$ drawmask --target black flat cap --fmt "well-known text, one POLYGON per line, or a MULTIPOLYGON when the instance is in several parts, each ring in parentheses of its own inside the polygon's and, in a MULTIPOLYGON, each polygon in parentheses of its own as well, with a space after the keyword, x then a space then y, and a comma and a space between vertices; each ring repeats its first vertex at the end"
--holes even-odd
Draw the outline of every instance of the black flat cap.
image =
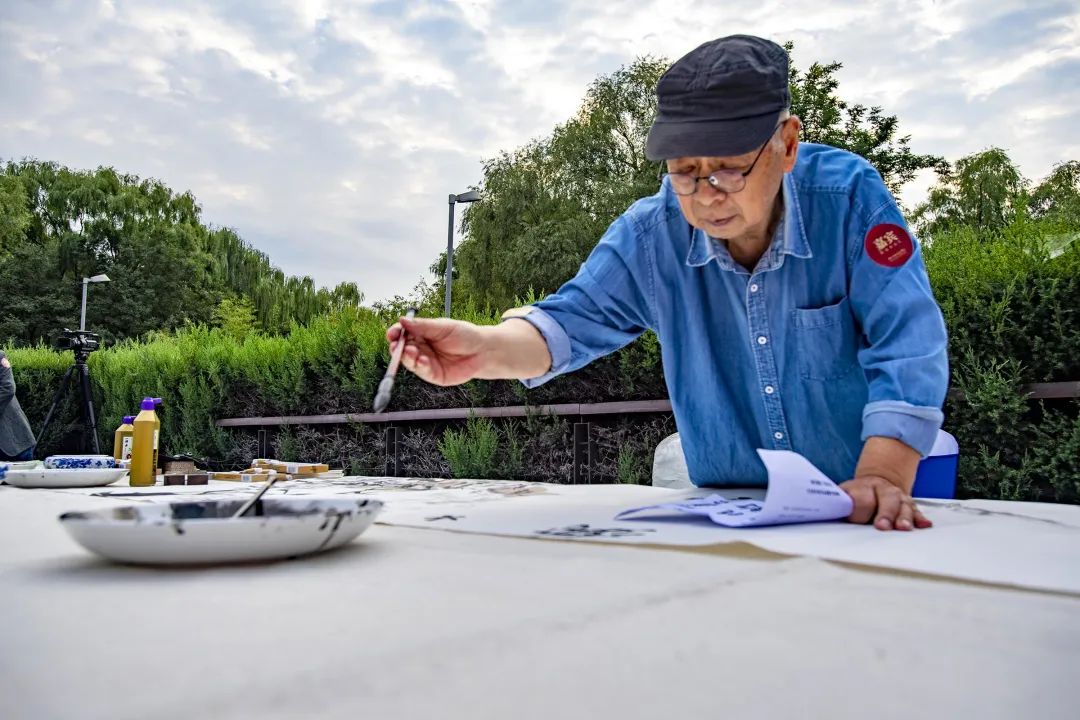
POLYGON ((790 103, 787 52, 781 45, 758 37, 743 35, 732 35, 703 44, 674 63, 657 84, 658 111, 650 130, 646 146, 646 157, 651 161, 690 156, 724 157, 745 154, 764 144, 775 129, 781 111, 787 109, 790 103))

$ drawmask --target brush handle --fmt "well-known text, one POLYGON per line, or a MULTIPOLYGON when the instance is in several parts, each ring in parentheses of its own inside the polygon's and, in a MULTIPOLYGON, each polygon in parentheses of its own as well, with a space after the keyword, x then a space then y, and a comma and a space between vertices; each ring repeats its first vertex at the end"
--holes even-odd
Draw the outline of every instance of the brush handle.
MULTIPOLYGON (((406 345, 406 333, 403 326, 398 341, 392 352, 390 361, 384 379, 395 377, 406 345)), ((414 308, 410 308, 406 314, 406 319, 412 319, 415 315, 416 311, 414 308)))
POLYGON ((232 517, 233 520, 239 518, 249 511, 261 498, 281 477, 276 475, 268 479, 265 486, 253 497, 243 505, 238 510, 232 517))
MULTIPOLYGON (((391 353, 391 358, 385 374, 378 387, 374 404, 374 412, 382 412, 389 403, 391 393, 396 375, 400 365, 407 338, 405 329, 402 325, 401 333, 397 342, 391 353)), ((416 308, 409 308, 405 316, 408 320, 414 318, 416 314, 416 308)))

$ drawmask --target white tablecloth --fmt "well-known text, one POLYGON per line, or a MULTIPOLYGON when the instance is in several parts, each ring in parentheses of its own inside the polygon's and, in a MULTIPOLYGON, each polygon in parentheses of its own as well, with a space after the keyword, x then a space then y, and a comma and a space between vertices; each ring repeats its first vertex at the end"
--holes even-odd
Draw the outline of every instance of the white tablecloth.
POLYGON ((995 587, 852 569, 809 558, 779 558, 739 544, 702 553, 589 543, 544 541, 377 525, 340 552, 272 564, 167 571, 116 566, 94 558, 69 539, 56 521, 58 513, 132 501, 78 492, 2 489, 0 493, 0 718, 507 718, 810 717, 1075 718, 1075 669, 1080 666, 1080 597, 995 587))

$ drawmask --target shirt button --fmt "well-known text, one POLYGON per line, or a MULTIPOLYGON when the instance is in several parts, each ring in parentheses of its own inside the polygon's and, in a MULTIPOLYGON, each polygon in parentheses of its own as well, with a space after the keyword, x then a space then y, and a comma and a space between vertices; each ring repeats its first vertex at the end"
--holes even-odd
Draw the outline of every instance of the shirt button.
POLYGON ((767 342, 767 338, 764 336, 759 336, 757 339, 757 343, 760 345, 765 345, 767 342))
POLYGON ((773 437, 777 440, 782 440, 784 436, 782 432, 775 432, 773 437))
POLYGON ((751 284, 749 289, 752 293, 756 293, 757 292, 759 288, 758 284, 754 283, 755 284, 751 284))
POLYGON ((775 391, 773 386, 766 386, 764 389, 765 393, 769 395, 773 394, 775 391))

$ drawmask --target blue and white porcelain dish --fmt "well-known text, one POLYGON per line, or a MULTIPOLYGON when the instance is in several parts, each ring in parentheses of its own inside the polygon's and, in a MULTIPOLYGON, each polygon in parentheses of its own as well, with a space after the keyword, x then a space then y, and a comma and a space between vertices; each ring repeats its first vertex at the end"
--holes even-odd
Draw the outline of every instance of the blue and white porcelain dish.
POLYGON ((113 457, 106 455, 54 455, 46 458, 44 462, 46 469, 111 469, 116 467, 116 462, 113 457))

